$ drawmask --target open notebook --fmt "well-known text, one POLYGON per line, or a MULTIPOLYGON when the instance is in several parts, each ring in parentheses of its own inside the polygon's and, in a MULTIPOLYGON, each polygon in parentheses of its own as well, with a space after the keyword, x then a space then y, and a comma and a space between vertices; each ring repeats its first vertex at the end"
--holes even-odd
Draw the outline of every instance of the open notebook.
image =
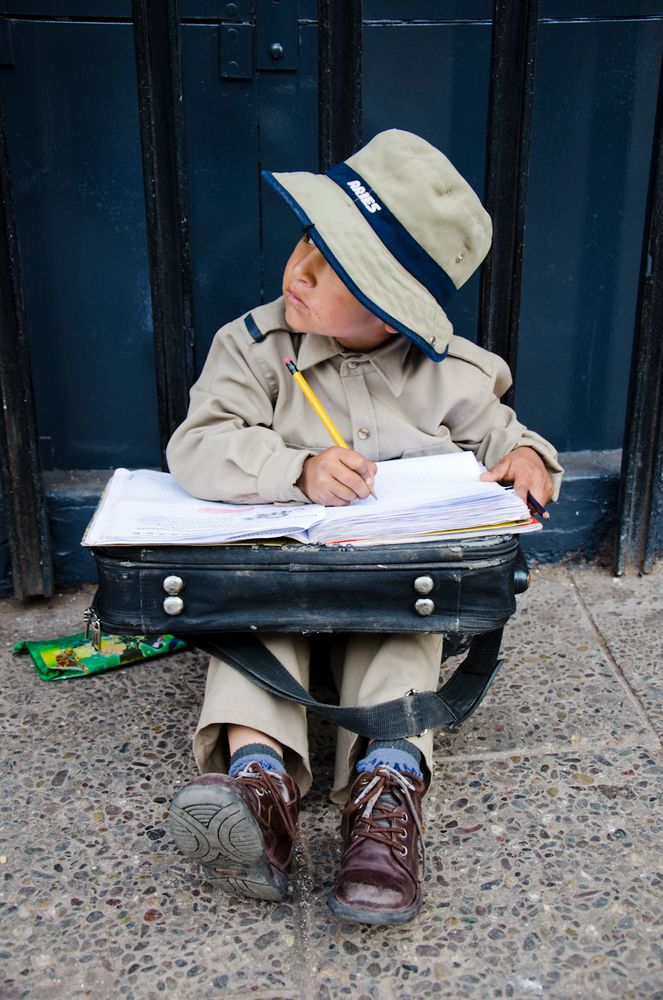
POLYGON ((144 545, 209 545, 255 539, 288 538, 315 544, 371 544, 445 538, 460 535, 510 533, 536 530, 541 527, 520 498, 510 489, 478 479, 483 468, 471 452, 379 462, 374 486, 377 497, 356 501, 346 507, 326 507, 314 504, 233 504, 195 499, 178 486, 170 474, 151 470, 116 470, 107 486, 81 544, 87 546, 144 545))

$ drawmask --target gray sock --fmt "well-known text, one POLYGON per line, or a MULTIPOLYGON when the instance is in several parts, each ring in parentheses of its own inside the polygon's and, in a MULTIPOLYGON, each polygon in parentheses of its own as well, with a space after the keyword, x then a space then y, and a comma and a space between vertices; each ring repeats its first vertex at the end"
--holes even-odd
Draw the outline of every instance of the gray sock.
POLYGON ((252 763, 257 763, 264 770, 286 773, 283 757, 278 752, 268 745, 259 743, 253 743, 241 747, 232 754, 228 772, 230 776, 235 776, 252 763))

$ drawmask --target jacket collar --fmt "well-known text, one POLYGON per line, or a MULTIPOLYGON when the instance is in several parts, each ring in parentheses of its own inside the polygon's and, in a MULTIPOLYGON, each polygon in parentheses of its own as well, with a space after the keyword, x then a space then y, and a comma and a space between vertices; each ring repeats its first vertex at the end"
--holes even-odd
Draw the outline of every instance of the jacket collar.
POLYGON ((385 344, 375 350, 362 355, 345 349, 333 338, 314 334, 306 334, 301 336, 297 360, 297 365, 302 372, 316 365, 335 357, 343 359, 352 357, 366 359, 383 379, 394 396, 400 396, 407 378, 408 356, 411 350, 416 349, 404 336, 396 335, 388 340, 385 344))

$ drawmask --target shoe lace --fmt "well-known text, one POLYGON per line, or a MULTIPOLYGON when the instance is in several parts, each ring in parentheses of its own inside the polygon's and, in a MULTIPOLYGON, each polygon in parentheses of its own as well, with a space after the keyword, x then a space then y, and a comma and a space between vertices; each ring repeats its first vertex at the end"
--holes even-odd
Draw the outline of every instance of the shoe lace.
POLYGON ((381 765, 376 771, 371 779, 358 793, 350 803, 348 811, 361 811, 361 816, 357 818, 362 822, 361 836, 394 847, 394 837, 400 829, 395 823, 400 818, 401 803, 390 794, 395 786, 402 794, 403 799, 417 829, 423 868, 425 861, 425 853, 422 824, 411 794, 417 789, 407 775, 388 765, 381 765))
POLYGON ((261 796, 268 792, 282 820, 289 835, 294 838, 296 834, 296 823, 293 818, 286 799, 288 795, 284 782, 285 775, 276 771, 264 770, 256 761, 252 761, 241 770, 235 776, 244 780, 261 796))

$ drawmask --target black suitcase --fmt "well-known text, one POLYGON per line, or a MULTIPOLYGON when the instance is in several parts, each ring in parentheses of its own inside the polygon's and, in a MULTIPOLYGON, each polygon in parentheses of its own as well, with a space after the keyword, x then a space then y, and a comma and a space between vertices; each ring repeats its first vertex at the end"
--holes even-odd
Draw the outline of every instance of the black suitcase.
POLYGON ((302 545, 294 542, 210 546, 118 547, 92 548, 98 571, 98 591, 85 619, 93 631, 149 633, 170 632, 229 662, 269 691, 294 699, 351 730, 376 738, 410 735, 439 724, 454 729, 477 707, 496 673, 503 626, 516 609, 515 595, 527 587, 527 572, 516 537, 506 534, 447 541, 359 547, 302 545), (422 692, 370 709, 344 709, 317 703, 254 637, 273 631, 306 633, 399 632, 443 632, 447 652, 469 647, 468 656, 440 692, 422 692))

